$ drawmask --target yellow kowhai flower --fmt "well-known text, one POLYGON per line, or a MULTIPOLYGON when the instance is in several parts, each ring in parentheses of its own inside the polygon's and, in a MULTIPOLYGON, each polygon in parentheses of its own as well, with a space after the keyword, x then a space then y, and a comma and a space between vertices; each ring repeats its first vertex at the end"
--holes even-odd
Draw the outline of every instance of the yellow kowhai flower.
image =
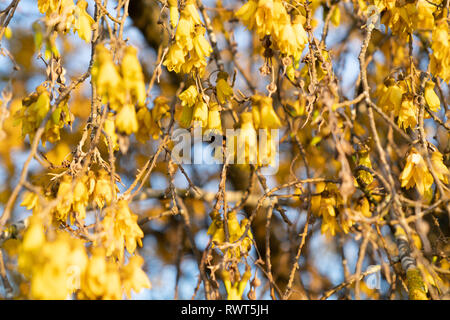
POLYGON ((407 128, 410 127, 413 129, 417 124, 417 116, 418 110, 416 105, 413 101, 413 96, 410 94, 404 94, 403 96, 401 105, 398 117, 398 123, 399 127, 404 129, 406 131, 407 128))
POLYGON ((410 152, 407 158, 406 166, 405 167, 400 175, 401 187, 408 189, 416 185, 418 191, 422 196, 431 192, 431 187, 433 183, 433 178, 427 167, 425 162, 423 158, 417 150, 413 147, 410 152))
POLYGON ((251 30, 254 28, 255 22, 255 14, 258 6, 257 1, 253 0, 249 0, 251 1, 246 2, 235 14, 237 18, 239 18, 248 29, 251 30))
MULTIPOLYGON (((210 215, 212 222, 207 232, 208 235, 212 236, 212 242, 219 245, 225 243, 226 240, 224 228, 224 222, 221 216, 217 211, 212 211, 210 215)), ((229 211, 227 217, 229 236, 229 240, 231 243, 236 241, 242 236, 246 229, 248 222, 246 218, 242 219, 240 223, 237 218, 237 211, 229 211)), ((224 249, 228 257, 235 257, 239 258, 243 256, 247 255, 251 248, 253 236, 249 228, 247 236, 243 240, 241 246, 230 249, 224 249)))
POLYGON ((276 141, 272 136, 269 130, 265 128, 260 130, 258 138, 259 139, 258 160, 258 165, 260 166, 275 165, 276 161, 276 141))
POLYGON ((274 4, 274 0, 259 0, 258 5, 255 16, 255 24, 257 33, 260 38, 262 38, 267 35, 271 34, 273 27, 274 4))
POLYGON ((300 48, 301 50, 302 48, 298 46, 296 35, 290 21, 288 15, 279 25, 280 30, 279 34, 276 38, 276 43, 282 54, 294 57, 295 60, 298 60, 301 54, 300 48))
POLYGON ((282 26, 286 24, 290 24, 290 17, 286 10, 286 9, 282 1, 278 0, 274 0, 273 2, 272 23, 272 28, 271 32, 272 36, 276 39, 279 39, 282 31, 282 26))
POLYGON ((33 192, 26 191, 24 194, 23 200, 20 205, 26 207, 27 210, 31 210, 38 206, 39 200, 39 195, 33 192))
POLYGON ((447 167, 443 162, 443 155, 438 151, 434 151, 431 156, 431 163, 434 170, 438 179, 442 181, 447 184, 448 182, 448 176, 450 173, 447 167))
POLYGON ((119 131, 123 132, 128 135, 133 134, 131 133, 137 132, 138 128, 138 123, 134 106, 130 104, 125 104, 116 116, 115 121, 115 125, 119 131))
POLYGON ((123 90, 121 89, 122 80, 117 68, 113 61, 111 54, 103 45, 98 45, 96 48, 96 55, 92 71, 92 79, 97 88, 97 92, 102 99, 102 103, 111 102, 111 108, 116 110, 118 106, 124 102, 123 90))
POLYGON ((137 225, 138 216, 133 213, 128 206, 128 202, 124 200, 119 200, 118 203, 105 209, 105 216, 101 223, 104 231, 101 241, 107 250, 105 255, 109 256, 113 255, 122 261, 125 249, 132 254, 135 252, 137 245, 142 246, 142 239, 144 235, 138 224, 137 225))
POLYGON ((73 202, 72 178, 70 175, 69 175, 64 175, 61 179, 57 193, 57 197, 59 200, 56 206, 56 210, 55 215, 56 219, 60 220, 64 222, 66 221, 69 213, 71 209, 73 202))
POLYGON ((18 268, 30 281, 30 298, 37 299, 65 299, 78 288, 79 284, 75 280, 83 277, 88 261, 83 242, 81 240, 73 238, 66 233, 62 232, 57 232, 55 238, 51 241, 47 241, 43 227, 43 221, 35 216, 32 216, 29 227, 25 230, 24 239, 19 248, 18 257, 18 268))
POLYGON ((185 52, 192 50, 193 46, 193 40, 192 35, 195 31, 193 22, 188 15, 186 10, 183 10, 179 21, 175 35, 175 39, 181 48, 182 47, 185 52))
POLYGON ((226 72, 220 71, 217 77, 216 86, 217 99, 220 104, 224 104, 229 98, 233 96, 233 90, 227 81, 228 79, 228 75, 226 72))
POLYGON ((211 130, 214 132, 222 133, 222 128, 220 114, 220 108, 218 104, 213 102, 211 102, 209 107, 208 120, 207 129, 211 130))
POLYGON ((386 82, 379 99, 379 104, 383 111, 388 112, 388 113, 393 112, 395 117, 399 114, 402 101, 402 98, 404 91, 400 86, 396 84, 394 79, 390 78, 386 82))
POLYGON ((245 272, 241 277, 238 270, 236 276, 235 274, 235 279, 232 279, 230 272, 225 269, 222 272, 222 277, 225 288, 227 292, 227 300, 241 300, 246 287, 251 277, 251 269, 248 267, 245 272))
POLYGON ((430 57, 430 70, 432 74, 441 78, 448 83, 450 80, 450 49, 449 28, 447 18, 443 18, 436 22, 432 35, 431 47, 433 51, 430 57))
POLYGON ((370 204, 367 198, 365 197, 361 197, 363 198, 360 198, 355 208, 355 210, 362 214, 364 217, 369 218, 372 216, 370 208, 370 204))
POLYGON ((75 212, 78 219, 84 219, 86 216, 86 209, 85 209, 88 203, 90 193, 88 192, 91 191, 87 188, 86 184, 88 176, 84 176, 81 178, 77 179, 73 191, 73 211, 75 212))
POLYGON ((110 205, 113 198, 113 190, 111 184, 111 179, 109 174, 103 169, 99 170, 93 194, 94 203, 100 208, 102 208, 106 205, 110 205))
POLYGON ((183 48, 176 42, 170 46, 170 47, 165 59, 163 63, 164 67, 165 65, 169 71, 173 71, 177 73, 179 73, 181 70, 182 65, 185 63, 185 52, 183 48))
POLYGON ((293 19, 293 22, 292 27, 295 34, 295 38, 297 42, 298 49, 296 53, 298 55, 294 55, 295 65, 296 68, 298 68, 298 63, 301 57, 301 54, 305 46, 308 41, 308 36, 303 26, 304 23, 306 19, 301 15, 295 15, 293 19))
POLYGON ((237 164, 257 164, 257 134, 253 122, 253 117, 252 113, 248 112, 243 112, 240 116, 240 120, 241 125, 239 133, 237 139, 237 150, 239 150, 238 155, 237 164), (242 159, 242 152, 244 152, 244 156, 242 159))
POLYGON ((146 106, 139 108, 136 116, 138 121, 138 130, 136 133, 136 137, 139 142, 146 143, 152 136, 154 139, 158 139, 161 130, 157 124, 153 121, 151 112, 146 106))
POLYGON ((192 120, 193 112, 194 107, 188 106, 189 105, 186 105, 182 106, 180 111, 178 112, 177 113, 176 119, 178 120, 181 127, 185 128, 189 128, 191 124, 192 120))
POLYGON ((79 0, 75 9, 75 13, 77 17, 75 24, 74 30, 78 32, 80 38, 88 43, 91 42, 92 36, 92 26, 95 21, 86 11, 88 4, 85 0, 79 0))
POLYGON ((169 7, 169 13, 170 23, 172 27, 173 28, 175 29, 177 25, 179 19, 179 15, 178 6, 177 0, 170 0, 168 1, 169 7))
POLYGON ((39 95, 37 100, 34 104, 30 106, 30 110, 35 116, 36 126, 38 127, 44 119, 50 109, 50 94, 44 86, 40 85, 36 89, 37 94, 39 95))
POLYGON ((199 100, 195 105, 193 108, 192 121, 196 122, 200 122, 201 127, 206 127, 208 123, 208 107, 206 103, 201 99, 199 99, 199 100))
POLYGON ((339 26, 341 17, 341 13, 339 7, 337 6, 336 5, 331 14, 331 19, 330 19, 332 23, 335 27, 339 26))
POLYGON ((158 121, 162 119, 162 117, 168 113, 170 109, 170 106, 168 105, 169 99, 163 96, 160 96, 154 99, 154 106, 151 111, 153 121, 158 121))
POLYGON ((131 298, 131 290, 138 292, 145 288, 151 288, 151 284, 146 274, 142 269, 142 265, 144 264, 144 260, 141 256, 135 255, 130 258, 130 259, 127 265, 126 265, 120 269, 120 274, 122 285, 126 294, 129 299, 131 298))
POLYGON ((115 299, 117 300, 122 298, 122 291, 119 270, 117 263, 109 259, 105 258, 106 253, 103 248, 96 247, 92 249, 92 254, 87 265, 85 275, 82 279, 82 290, 78 293, 79 297, 87 299, 101 299, 110 300, 115 299))
POLYGON ((195 52, 200 60, 204 60, 204 58, 209 56, 212 52, 213 51, 209 43, 206 39, 204 35, 205 35, 206 30, 204 27, 200 26, 196 26, 195 31, 195 36, 193 42, 193 44, 195 52))
POLYGON ((121 71, 123 78, 123 82, 124 86, 136 100, 137 104, 141 106, 145 104, 146 92, 143 72, 137 56, 137 49, 131 46, 127 46, 125 50, 124 56, 121 63, 121 71))
POLYGON ((108 137, 104 137, 105 144, 109 146, 109 143, 108 138, 110 139, 111 141, 113 151, 114 150, 118 150, 119 147, 118 142, 118 137, 116 133, 116 130, 114 118, 113 114, 109 113, 104 122, 104 130, 106 133, 108 137))
POLYGON ((340 228, 336 218, 335 205, 336 207, 336 200, 334 196, 322 196, 320 207, 318 215, 322 217, 321 232, 323 234, 327 234, 333 236, 337 235, 335 234, 340 231, 340 228))
POLYGON ((433 13, 436 11, 437 6, 430 3, 426 0, 420 0, 418 1, 417 2, 417 27, 423 30, 430 30, 434 29, 434 25, 435 25, 433 13))
POLYGON ((433 81, 427 81, 425 85, 424 94, 425 100, 431 111, 436 112, 440 109, 440 101, 437 95, 434 90, 435 85, 433 81))
POLYGON ((184 10, 189 18, 193 23, 194 25, 198 25, 202 24, 197 8, 196 3, 195 5, 195 0, 187 0, 185 4, 184 10))
POLYGON ((198 97, 198 93, 197 88, 195 85, 190 85, 188 88, 181 93, 180 93, 179 97, 181 101, 181 105, 184 106, 188 106, 192 107, 196 102, 198 97))
POLYGON ((37 3, 39 11, 44 14, 45 13, 47 13, 47 11, 53 12, 57 10, 59 5, 59 0, 38 0, 37 3))
POLYGON ((342 203, 342 199, 339 195, 339 191, 336 185, 332 183, 325 183, 321 182, 316 184, 316 193, 320 194, 311 198, 311 211, 317 216, 322 217, 321 233, 333 236, 338 232, 345 231, 343 232, 348 232, 349 228, 353 223, 348 217, 340 217, 338 222, 336 210, 342 203))
POLYGON ((273 108, 272 101, 271 97, 262 96, 258 95, 254 95, 252 98, 252 112, 255 129, 260 129, 258 128, 267 129, 276 129, 281 128, 281 121, 276 113, 273 108))

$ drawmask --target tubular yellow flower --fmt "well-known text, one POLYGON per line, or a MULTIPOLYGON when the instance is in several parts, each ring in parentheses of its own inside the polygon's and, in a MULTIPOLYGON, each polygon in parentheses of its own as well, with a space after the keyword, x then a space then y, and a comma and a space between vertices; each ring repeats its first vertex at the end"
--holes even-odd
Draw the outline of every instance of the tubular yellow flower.
POLYGON ((233 90, 227 81, 228 79, 228 74, 225 72, 219 72, 216 83, 216 89, 218 102, 223 105, 232 95, 233 97, 233 90))
POLYGON ((404 92, 401 87, 396 84, 394 79, 391 78, 386 81, 386 90, 381 96, 379 100, 380 107, 386 112, 394 111, 394 116, 398 116, 400 109, 402 101, 402 96, 404 92))
POLYGON ((189 51, 193 49, 192 35, 194 32, 194 25, 191 19, 187 15, 185 10, 184 10, 181 15, 175 35, 175 37, 176 43, 186 51, 189 51))
POLYGON ((170 46, 169 50, 165 59, 163 63, 164 67, 165 65, 169 71, 174 71, 178 74, 181 70, 182 65, 185 63, 185 57, 186 55, 184 49, 176 42, 170 46))
POLYGON ((431 163, 434 170, 437 176, 437 178, 447 184, 448 182, 448 177, 450 173, 447 167, 443 162, 443 155, 438 151, 434 151, 431 156, 431 163))
POLYGON ((36 102, 30 108, 30 109, 33 113, 35 118, 36 126, 38 127, 44 119, 50 109, 50 95, 48 91, 42 85, 38 87, 37 87, 36 91, 39 95, 39 96, 36 102))
POLYGON ((340 22, 341 14, 340 10, 338 6, 336 6, 333 11, 331 15, 331 20, 332 24, 336 27, 339 26, 340 22))
POLYGON ((418 28, 425 30, 432 30, 434 27, 435 21, 434 23, 434 18, 433 14, 436 10, 436 6, 426 0, 421 0, 417 1, 417 20, 418 18, 417 24, 418 28))
POLYGON ((178 6, 177 0, 170 0, 168 1, 169 5, 169 11, 170 23, 172 27, 173 28, 175 29, 177 25, 179 19, 179 15, 178 6))
POLYGON ((141 106, 145 104, 146 92, 143 72, 137 56, 137 49, 131 46, 127 46, 125 50, 124 56, 121 63, 121 71, 123 78, 123 82, 125 87, 131 94, 136 100, 135 101, 141 106))
POLYGON ((281 52, 287 56, 291 56, 297 60, 301 54, 300 48, 297 41, 296 35, 288 17, 284 19, 282 24, 280 24, 280 30, 279 35, 276 42, 281 52))
POLYGON ((197 100, 198 94, 197 88, 195 85, 191 85, 179 95, 179 97, 181 101, 181 105, 184 106, 193 106, 197 100))
POLYGON ((253 124, 253 116, 251 112, 243 112, 240 116, 241 124, 240 131, 238 137, 237 145, 238 155, 237 164, 257 164, 257 134, 253 124), (243 158, 242 155, 243 151, 245 152, 243 158), (241 158, 238 156, 241 155, 241 158))
POLYGON ((113 197, 113 190, 111 186, 111 180, 109 174, 103 169, 99 170, 97 179, 93 194, 94 201, 99 208, 103 208, 106 205, 110 205, 113 197))
POLYGON ((274 4, 273 0, 259 0, 257 11, 256 9, 255 22, 256 30, 259 37, 262 38, 267 35, 271 34, 273 26, 273 16, 274 4))
POLYGON ((235 14, 237 18, 241 19, 244 25, 246 25, 249 30, 253 30, 255 23, 255 14, 258 6, 256 1, 254 0, 250 0, 241 7, 235 14))
POLYGON ((255 117, 256 110, 259 110, 259 123, 255 124, 256 125, 256 129, 260 128, 267 129, 277 129, 281 127, 281 122, 278 116, 275 112, 273 108, 272 101, 271 97, 262 96, 258 95, 254 95, 252 98, 253 106, 251 107, 257 109, 253 112, 253 116, 254 122, 258 116, 255 117))
POLYGON ((131 298, 131 290, 138 292, 145 288, 151 288, 151 284, 145 272, 141 268, 144 263, 144 259, 140 256, 134 255, 130 259, 127 265, 123 267, 120 271, 122 283, 126 294, 129 299, 131 298))
POLYGON ((398 119, 398 123, 399 127, 404 129, 406 131, 407 128, 410 127, 413 129, 417 124, 417 107, 413 101, 413 98, 411 94, 404 94, 403 97, 400 110, 398 119))
POLYGON ((433 183, 433 178, 427 167, 423 158, 414 147, 412 147, 408 156, 406 165, 400 176, 401 186, 407 189, 416 186, 419 193, 423 196, 427 192, 429 192, 433 183))
POLYGON ((218 104, 213 102, 211 102, 209 107, 208 120, 207 129, 220 133, 222 133, 222 128, 220 114, 220 108, 218 104))
MULTIPOLYGON (((358 153, 359 158, 358 159, 358 165, 360 165, 364 166, 368 168, 372 168, 372 166, 368 151, 368 149, 366 149, 358 153)), ((373 175, 369 172, 364 170, 360 170, 358 173, 358 178, 366 185, 370 185, 373 181, 373 175)))
POLYGON ((442 19, 436 21, 434 29, 432 35, 431 47, 433 52, 430 56, 430 70, 432 74, 441 78, 447 83, 450 81, 450 46, 449 29, 448 22, 446 16, 442 19))
MULTIPOLYGON (((117 142, 118 138, 115 131, 115 127, 114 118, 113 116, 110 112, 104 122, 104 129, 109 138, 110 138, 113 150, 118 150, 119 147, 117 142)), ((107 139, 105 137, 105 144, 108 145, 109 143, 107 139)))
POLYGON ((169 99, 163 96, 160 96, 154 99, 154 106, 152 110, 151 111, 153 121, 159 121, 170 109, 169 104, 168 106, 169 99))
POLYGON ((152 136, 157 139, 159 136, 160 130, 156 123, 152 121, 152 116, 150 110, 146 107, 142 107, 138 109, 136 116, 138 121, 138 130, 136 133, 136 137, 139 142, 144 143, 152 136))
POLYGON ((96 57, 92 71, 92 75, 93 81, 97 87, 98 93, 102 98, 102 103, 111 102, 115 102, 110 106, 114 109, 117 105, 118 102, 124 103, 121 88, 122 81, 117 68, 114 63, 111 55, 108 49, 101 45, 96 46, 96 57))
POLYGON ((79 0, 77 3, 76 14, 78 15, 78 19, 76 19, 75 28, 74 28, 78 33, 80 38, 87 42, 91 42, 92 34, 92 25, 93 25, 95 21, 94 20, 86 11, 88 4, 85 0, 79 0))
POLYGON ((200 17, 198 13, 197 7, 195 3, 195 0, 187 0, 185 6, 184 10, 189 18, 191 19, 194 25, 201 24, 202 24, 200 17))
POLYGON ((295 34, 295 38, 297 42, 297 45, 298 49, 294 58, 297 69, 298 67, 298 62, 301 58, 301 54, 305 46, 308 41, 308 36, 303 26, 305 19, 303 16, 299 15, 295 15, 294 19, 293 17, 293 22, 292 27, 295 34))
POLYGON ((193 112, 194 107, 189 106, 187 105, 182 106, 182 107, 180 116, 178 120, 181 127, 185 128, 189 128, 191 124, 192 120, 193 112))
POLYGON ((290 24, 290 17, 287 12, 281 0, 275 0, 273 1, 272 24, 272 28, 271 33, 276 39, 280 37, 280 34, 282 30, 282 25, 286 24, 290 24))
POLYGON ((137 132, 138 128, 138 123, 134 106, 130 104, 125 104, 121 109, 117 115, 116 114, 115 124, 118 130, 125 133, 125 134, 129 135, 135 132, 137 132))
POLYGON ((427 81, 425 85, 424 94, 425 100, 430 109, 434 112, 437 112, 440 108, 440 101, 437 95, 434 90, 435 85, 433 81, 427 81))
POLYGON ((202 127, 206 127, 208 123, 208 107, 206 103, 201 99, 199 99, 199 101, 194 105, 193 110, 192 121, 196 122, 200 122, 202 127))
POLYGON ((209 56, 212 52, 213 51, 209 43, 205 38, 205 28, 200 26, 197 26, 195 32, 195 36, 193 42, 194 49, 197 55, 200 60, 204 60, 204 58, 209 56))

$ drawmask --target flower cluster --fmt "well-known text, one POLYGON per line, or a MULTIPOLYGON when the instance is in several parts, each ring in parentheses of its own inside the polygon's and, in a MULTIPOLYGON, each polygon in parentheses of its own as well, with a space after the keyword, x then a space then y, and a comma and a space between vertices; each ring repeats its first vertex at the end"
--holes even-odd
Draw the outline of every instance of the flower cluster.
MULTIPOLYGON (((383 111, 394 114, 394 117, 398 117, 398 125, 406 130, 408 128, 415 128, 418 122, 418 114, 419 110, 418 105, 414 102, 413 95, 409 91, 411 84, 404 80, 396 81, 392 78, 388 78, 379 93, 379 104, 383 111)), ((425 82, 424 95, 425 101, 430 110, 435 112, 440 109, 440 101, 434 90, 434 82, 430 81, 425 82)))
POLYGON ((431 47, 433 51, 430 55, 430 71, 436 76, 441 77, 447 84, 450 80, 450 45, 449 28, 447 18, 444 18, 438 21, 437 21, 434 29, 432 35, 432 42, 431 47))
POLYGON ((110 108, 116 113, 109 113, 104 123, 104 129, 113 146, 113 150, 118 148, 116 130, 120 133, 127 135, 136 134, 139 141, 144 142, 150 138, 157 139, 161 133, 158 123, 166 114, 169 110, 168 101, 165 97, 157 97, 154 101, 154 108, 150 111, 145 105, 147 96, 146 91, 143 72, 137 56, 137 49, 131 46, 127 46, 124 51, 120 66, 116 65, 110 52, 104 45, 98 45, 92 72, 93 81, 96 86, 98 94, 101 98, 104 104, 109 103, 110 108))
POLYGON ((316 186, 316 194, 311 199, 311 209, 314 214, 319 217, 322 217, 321 232, 331 236, 335 236, 337 232, 341 232, 348 233, 355 222, 355 216, 368 217, 372 216, 369 200, 365 197, 361 197, 352 210, 344 208, 344 201, 336 185, 337 184, 320 182, 316 186))
MULTIPOLYGON (((187 0, 180 16, 176 29, 175 38, 170 47, 166 57, 163 63, 169 71, 174 71, 178 73, 182 72, 186 74, 193 73, 202 75, 206 67, 206 58, 212 53, 212 49, 205 37, 206 30, 203 26, 194 0, 187 0)), ((172 4, 170 11, 171 24, 174 25, 176 17, 174 4, 172 4)))
POLYGON ((94 247, 90 257, 83 241, 64 232, 57 231, 52 233, 46 231, 44 227, 45 222, 36 215, 30 217, 30 224, 25 231, 23 240, 18 249, 18 268, 30 282, 29 289, 21 288, 28 297, 35 299, 65 299, 75 292, 79 298, 92 299, 122 299, 124 292, 129 298, 132 290, 138 292, 144 288, 150 288, 150 281, 142 269, 143 259, 139 256, 132 256, 127 264, 123 265, 112 259, 107 258, 103 248, 94 247))
POLYGON ((116 257, 120 260, 123 260, 125 247, 128 252, 132 254, 135 252, 137 245, 142 246, 142 239, 144 235, 137 222, 138 217, 129 209, 128 202, 124 200, 119 200, 117 204, 113 204, 105 209, 105 215, 101 223, 103 230, 103 235, 101 238, 101 242, 106 249, 106 255, 116 257))
MULTIPOLYGON (((22 106, 15 114, 14 125, 21 125, 22 131, 22 138, 29 134, 30 141, 33 141, 36 132, 44 120, 51 109, 51 95, 47 88, 42 84, 35 89, 37 90, 22 100, 22 106)), ((70 111, 67 102, 69 98, 69 97, 60 102, 52 112, 49 119, 45 124, 44 132, 41 137, 41 140, 44 146, 47 141, 54 143, 60 139, 60 129, 66 125, 70 125, 73 121, 74 117, 70 111)))
POLYGON ((236 12, 236 16, 246 25, 249 30, 255 30, 257 34, 261 39, 267 36, 271 36, 274 40, 276 46, 282 54, 288 57, 292 57, 297 67, 304 47, 308 40, 306 32, 303 26, 305 22, 305 17, 294 10, 294 17, 290 16, 281 0, 251 0, 246 3, 236 12))
POLYGON ((88 4, 86 0, 78 0, 75 6, 73 0, 38 0, 37 2, 38 8, 41 13, 45 13, 47 17, 56 16, 59 18, 57 29, 62 29, 63 33, 72 29, 74 33, 77 32, 80 38, 88 43, 91 42, 92 36, 92 26, 95 22, 92 18, 86 11, 88 4))
MULTIPOLYGON (((212 238, 213 242, 217 247, 226 243, 226 237, 224 227, 224 221, 220 214, 216 211, 212 211, 210 215, 212 222, 207 232, 212 238)), ((240 223, 237 218, 237 211, 230 211, 227 216, 229 240, 230 244, 236 242, 244 233, 248 223, 246 218, 242 219, 240 223)), ((253 236, 250 230, 239 245, 231 248, 221 249, 228 257, 234 257, 239 258, 247 256, 251 248, 253 236)))
MULTIPOLYGON (((400 176, 401 186, 407 189, 416 186, 418 193, 428 199, 431 199, 432 190, 431 188, 434 181, 432 175, 429 170, 423 157, 417 150, 416 148, 412 147, 407 157, 405 166, 400 176)), ((431 156, 431 163, 438 179, 448 184, 449 169, 443 164, 443 155, 438 151, 434 151, 431 156)))
POLYGON ((181 127, 188 128, 194 123, 200 124, 200 126, 206 130, 210 130, 218 133, 222 133, 222 128, 220 116, 220 106, 214 102, 210 102, 209 105, 205 102, 209 97, 205 99, 198 91, 196 86, 192 84, 179 95, 181 102, 181 110, 178 111, 175 117, 178 121, 181 127))

